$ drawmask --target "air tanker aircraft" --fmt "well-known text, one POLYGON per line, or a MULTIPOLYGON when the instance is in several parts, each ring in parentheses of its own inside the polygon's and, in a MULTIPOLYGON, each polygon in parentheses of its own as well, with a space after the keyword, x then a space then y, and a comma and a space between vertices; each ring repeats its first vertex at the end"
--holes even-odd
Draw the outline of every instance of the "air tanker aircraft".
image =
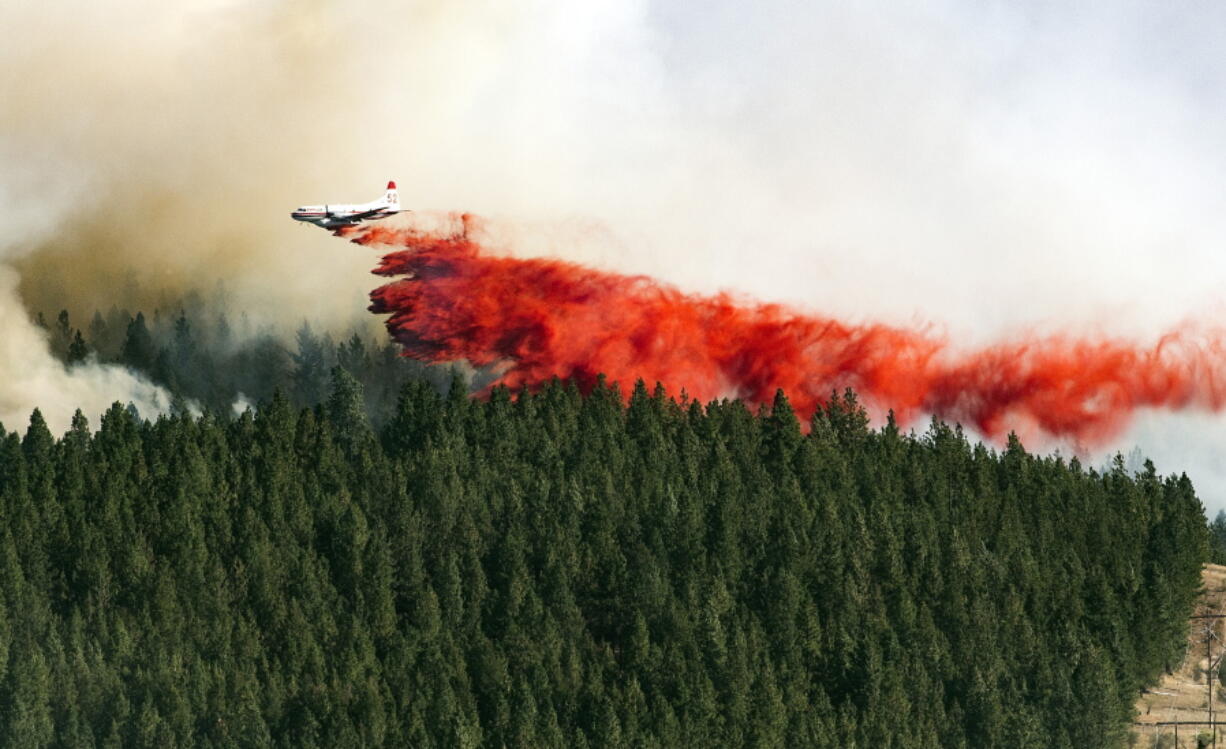
POLYGON ((331 229, 355 225, 362 221, 384 218, 400 212, 400 202, 395 182, 389 180, 386 193, 382 198, 363 204, 342 204, 303 206, 292 212, 291 217, 296 220, 311 223, 326 229, 331 229))

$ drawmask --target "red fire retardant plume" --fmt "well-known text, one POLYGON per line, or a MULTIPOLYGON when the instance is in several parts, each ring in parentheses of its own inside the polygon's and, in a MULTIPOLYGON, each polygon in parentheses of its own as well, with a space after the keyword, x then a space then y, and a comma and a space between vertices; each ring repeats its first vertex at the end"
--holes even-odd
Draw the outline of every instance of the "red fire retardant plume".
POLYGON ((454 229, 436 232, 374 225, 338 231, 358 244, 395 246, 373 273, 398 279, 371 292, 371 312, 388 314, 387 327, 409 356, 431 362, 465 359, 477 366, 508 365, 499 382, 514 388, 538 385, 557 375, 590 386, 600 372, 625 387, 640 378, 703 401, 732 395, 756 402, 770 402, 777 387, 785 389, 796 412, 805 419, 834 392, 851 386, 875 409, 892 409, 902 425, 926 412, 969 425, 996 439, 1014 429, 1025 437, 1062 437, 1084 448, 1100 446, 1119 434, 1140 407, 1221 409, 1226 402, 1226 353, 1218 336, 1198 337, 1182 331, 1170 333, 1149 348, 1114 340, 1091 340, 1060 336, 1011 341, 976 350, 958 351, 938 336, 879 324, 852 324, 806 314, 775 304, 746 304, 727 295, 695 296, 646 277, 609 273, 554 259, 521 259, 491 255, 473 238, 474 218, 459 215, 454 229))

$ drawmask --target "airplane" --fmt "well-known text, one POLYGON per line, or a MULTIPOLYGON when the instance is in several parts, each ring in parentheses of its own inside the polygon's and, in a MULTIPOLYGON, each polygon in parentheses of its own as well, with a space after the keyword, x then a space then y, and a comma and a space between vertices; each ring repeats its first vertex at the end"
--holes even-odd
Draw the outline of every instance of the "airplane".
POLYGON ((388 181, 386 194, 381 198, 371 202, 362 204, 342 204, 303 206, 292 212, 291 217, 296 220, 311 223, 326 229, 332 229, 355 225, 363 221, 383 218, 401 212, 398 190, 394 181, 388 181))

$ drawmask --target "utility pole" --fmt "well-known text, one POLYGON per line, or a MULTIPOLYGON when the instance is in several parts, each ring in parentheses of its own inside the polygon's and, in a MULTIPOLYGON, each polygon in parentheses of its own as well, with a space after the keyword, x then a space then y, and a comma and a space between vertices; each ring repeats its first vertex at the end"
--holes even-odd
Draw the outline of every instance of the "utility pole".
POLYGON ((1226 659, 1226 651, 1220 654, 1216 663, 1213 658, 1212 645, 1213 641, 1218 639, 1215 629, 1216 620, 1226 620, 1226 613, 1192 615, 1191 619, 1205 622, 1203 633, 1205 638, 1206 656, 1205 677, 1206 675, 1207 721, 1182 720, 1133 723, 1137 726, 1162 727, 1173 727, 1175 731, 1176 748, 1179 748, 1179 729, 1180 725, 1191 726, 1208 726, 1212 733, 1212 748, 1217 749, 1218 725, 1215 719, 1214 690, 1213 681, 1218 670, 1226 659))
POLYGON ((1212 657, 1212 640, 1217 639, 1214 627, 1217 621, 1226 618, 1226 614, 1201 614, 1191 618, 1205 621, 1206 665, 1206 680, 1208 715, 1210 728, 1212 735, 1212 748, 1217 749, 1217 726, 1214 719, 1214 697, 1213 680, 1219 664, 1215 664, 1212 657))

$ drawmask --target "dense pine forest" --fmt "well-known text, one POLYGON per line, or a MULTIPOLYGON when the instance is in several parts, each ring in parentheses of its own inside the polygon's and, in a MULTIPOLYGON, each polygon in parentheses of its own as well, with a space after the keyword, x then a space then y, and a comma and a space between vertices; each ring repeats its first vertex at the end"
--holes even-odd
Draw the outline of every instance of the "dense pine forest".
MULTIPOLYGON (((400 348, 385 339, 376 342, 366 330, 351 330, 338 337, 305 321, 291 331, 253 323, 245 314, 233 317, 210 311, 214 305, 190 298, 172 311, 131 312, 112 306, 107 312, 95 311, 84 326, 76 327, 66 309, 49 318, 40 312, 36 318, 47 334, 52 353, 71 366, 88 359, 127 367, 173 393, 181 410, 225 415, 268 400, 279 390, 295 408, 314 406, 327 398, 332 367, 342 366, 362 384, 367 413, 376 428, 381 428, 393 415, 400 388, 406 381, 423 379, 445 392, 452 377, 452 367, 426 365, 400 355, 400 348)), ((472 372, 476 388, 490 378, 472 372)))
POLYGON ((147 421, 118 403, 94 425, 81 416, 57 439, 36 412, 24 430, 0 433, 0 746, 567 747, 675 746, 1104 747, 1122 744, 1137 691, 1179 660, 1208 538, 1201 506, 1188 479, 1126 470, 1122 460, 1099 472, 1071 460, 1028 454, 1016 440, 996 452, 935 421, 922 435, 872 427, 851 393, 836 398, 802 430, 783 394, 759 412, 735 400, 701 404, 638 385, 627 400, 603 384, 587 395, 560 381, 535 394, 495 389, 487 399, 471 399, 463 382, 366 347, 353 361, 304 327, 297 350, 208 342, 180 315, 159 344, 141 318, 131 317, 106 349, 63 323, 65 357, 115 357, 148 370, 206 407, 147 421), (224 387, 208 395, 209 378, 182 365, 223 349, 232 357, 281 356, 264 380, 226 359, 209 370, 224 387), (226 389, 245 376, 261 405, 234 416, 226 389), (401 382, 389 406, 362 385, 401 382), (302 375, 332 363, 322 383, 302 375))

